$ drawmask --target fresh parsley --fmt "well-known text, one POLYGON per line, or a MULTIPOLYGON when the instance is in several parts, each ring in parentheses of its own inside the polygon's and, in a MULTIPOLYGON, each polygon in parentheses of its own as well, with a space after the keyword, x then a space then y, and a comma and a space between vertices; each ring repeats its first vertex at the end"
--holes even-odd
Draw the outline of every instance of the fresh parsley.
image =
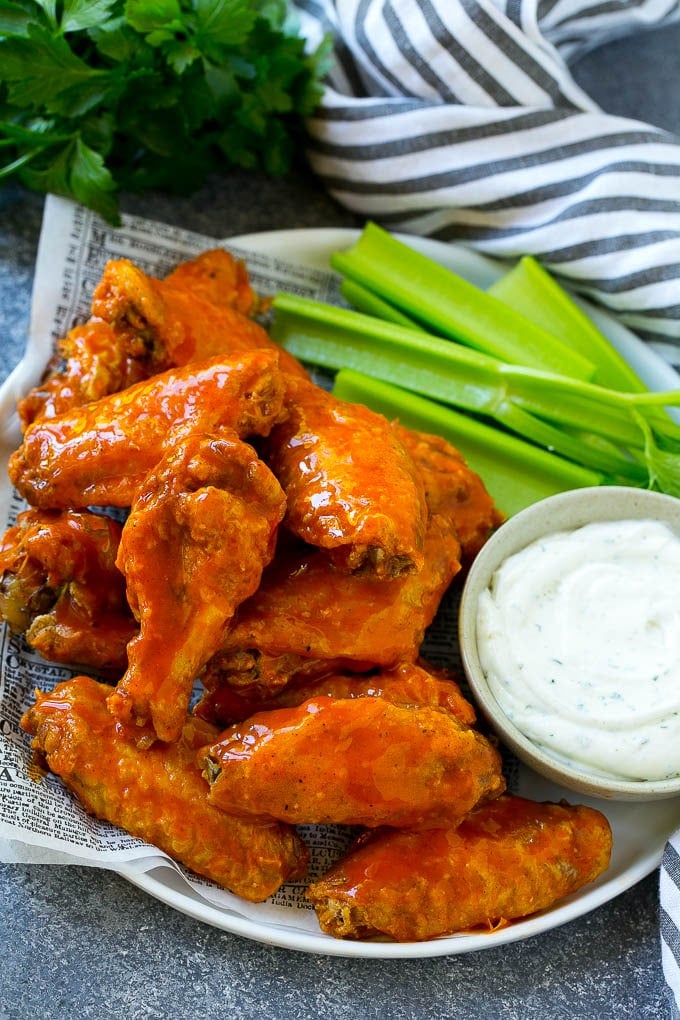
POLYGON ((118 191, 155 188, 176 193, 191 193, 216 169, 235 166, 282 174, 290 170, 295 147, 301 138, 303 119, 317 107, 329 58, 329 41, 308 53, 297 26, 289 17, 286 0, 0 0, 0 183, 16 178, 31 189, 68 196, 100 213, 108 222, 119 223, 118 191))

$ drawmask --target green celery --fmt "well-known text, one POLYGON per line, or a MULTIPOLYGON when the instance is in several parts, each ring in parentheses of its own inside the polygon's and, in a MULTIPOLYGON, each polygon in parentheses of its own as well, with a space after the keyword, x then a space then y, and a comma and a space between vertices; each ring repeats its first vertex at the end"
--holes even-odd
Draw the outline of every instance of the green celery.
POLYGON ((342 295, 354 309, 363 313, 375 316, 383 320, 420 330, 423 329, 414 320, 396 308, 389 302, 378 296, 367 288, 353 280, 345 277, 340 286, 340 291, 342 295))
POLYGON ((372 223, 368 223, 353 247, 346 252, 333 254, 331 261, 333 268, 389 302, 433 331, 504 361, 583 379, 592 378, 596 366, 588 359, 501 301, 415 250, 372 223))
POLYGON ((343 369, 336 374, 333 393, 341 399, 364 404, 392 420, 396 418, 407 427, 442 436, 458 449, 472 469, 479 474, 497 506, 509 516, 542 499, 566 490, 602 484, 604 480, 602 475, 574 464, 494 427, 388 383, 382 382, 350 369, 343 369))
POLYGON ((623 454, 612 444, 594 441, 598 438, 556 426, 524 410, 509 399, 500 403, 493 417, 500 424, 550 451, 591 469, 603 472, 613 481, 632 485, 645 486, 649 478, 649 473, 643 464, 623 454))
MULTIPOLYGON (((465 410, 493 417, 502 422, 507 406, 514 406, 555 424, 583 430, 585 421, 590 432, 631 450, 644 450, 645 440, 631 410, 680 405, 680 392, 632 394, 612 391, 595 385, 544 372, 502 364, 491 357, 462 346, 356 312, 286 294, 275 297, 272 336, 298 358, 334 370, 348 367, 465 410)), ((659 425, 655 422, 656 431, 671 441, 680 438, 680 427, 670 422, 659 425)))
POLYGON ((596 369, 592 382, 614 389, 633 392, 644 392, 647 388, 631 367, 566 291, 532 256, 525 256, 508 272, 491 285, 486 291, 510 307, 520 312, 595 363, 596 369))

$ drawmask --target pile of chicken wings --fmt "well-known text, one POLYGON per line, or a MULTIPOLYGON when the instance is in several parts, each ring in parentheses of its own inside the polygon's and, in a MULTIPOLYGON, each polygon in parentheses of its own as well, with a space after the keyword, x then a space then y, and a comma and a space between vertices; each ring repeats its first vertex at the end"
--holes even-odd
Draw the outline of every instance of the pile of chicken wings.
POLYGON ((587 807, 536 803, 507 793, 499 749, 476 725, 475 713, 452 674, 421 659, 420 647, 443 597, 502 519, 481 481, 448 442, 389 421, 365 407, 340 401, 310 378, 304 367, 272 341, 258 318, 264 302, 253 291, 245 264, 218 248, 183 263, 162 281, 125 260, 109 262, 95 291, 89 320, 62 338, 43 380, 19 404, 24 439, 9 461, 10 480, 28 505, 0 541, 0 615, 42 658, 74 666, 81 674, 39 693, 21 722, 42 762, 72 790, 86 810, 160 847, 187 867, 250 901, 263 901, 289 880, 305 881, 323 931, 337 937, 424 940, 473 928, 492 928, 544 908, 596 878, 608 866, 612 836, 605 816, 587 807), (306 880, 309 854, 297 828, 307 824, 353 826, 351 849, 325 875, 306 880))

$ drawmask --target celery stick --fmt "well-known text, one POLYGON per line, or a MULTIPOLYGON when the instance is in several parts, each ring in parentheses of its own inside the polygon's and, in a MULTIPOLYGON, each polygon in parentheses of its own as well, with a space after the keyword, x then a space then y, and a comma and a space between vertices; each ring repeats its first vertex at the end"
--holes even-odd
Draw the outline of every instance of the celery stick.
POLYGON ((596 472, 585 469, 500 430, 390 384, 382 382, 350 369, 342 369, 336 376, 333 392, 341 399, 365 404, 390 419, 397 419, 407 427, 442 436, 459 450, 471 468, 480 475, 498 508, 509 516, 545 497, 570 489, 601 484, 604 478, 596 472))
POLYGON ((658 435, 672 442, 680 442, 680 426, 668 419, 658 416, 664 407, 680 407, 680 390, 637 393, 617 391, 593 384, 509 366, 500 366, 500 372, 506 379, 512 391, 513 399, 521 406, 555 423, 591 432, 634 449, 642 449, 645 445, 633 410, 644 411, 647 420, 651 420, 658 435))
POLYGON ((413 319, 407 316, 397 309, 390 303, 355 281, 345 278, 340 285, 340 291, 343 297, 357 310, 363 313, 375 316, 381 319, 416 329, 423 330, 413 319))
POLYGON ((632 485, 645 486, 649 480, 649 473, 643 464, 624 455, 611 444, 591 442, 595 438, 557 427, 535 416, 508 400, 499 404, 493 416, 500 424, 550 451, 584 466, 605 473, 611 480, 632 485))
MULTIPOLYGON (((272 336, 300 359, 335 370, 349 367, 463 409, 492 416, 498 415, 507 400, 549 421, 583 430, 586 422, 588 431, 603 436, 611 442, 636 449, 644 449, 644 438, 632 414, 632 408, 680 406, 680 392, 644 394, 622 393, 549 373, 503 364, 488 356, 448 341, 354 312, 291 295, 280 294, 275 297, 272 336)), ((680 437, 680 427, 670 422, 656 431, 671 438, 680 437)))
POLYGON ((364 286, 434 331, 506 362, 551 371, 580 379, 590 379, 595 371, 595 365, 554 336, 499 300, 395 238, 374 224, 368 224, 354 246, 346 252, 333 255, 330 263, 337 271, 364 286))
POLYGON ((532 256, 525 256, 507 273, 489 287, 486 292, 496 297, 560 339, 594 363, 596 370, 592 380, 600 385, 624 391, 644 392, 647 388, 630 366, 567 292, 532 256))
POLYGON ((443 399, 453 390, 459 406, 483 413, 492 413, 498 394, 498 363, 489 357, 440 339, 359 313, 288 294, 278 294, 273 301, 274 316, 270 329, 271 337, 304 361, 334 370, 350 367, 443 399), (446 376, 451 375, 449 357, 456 357, 456 375, 449 381, 446 376), (406 374, 410 383, 402 380, 406 374))

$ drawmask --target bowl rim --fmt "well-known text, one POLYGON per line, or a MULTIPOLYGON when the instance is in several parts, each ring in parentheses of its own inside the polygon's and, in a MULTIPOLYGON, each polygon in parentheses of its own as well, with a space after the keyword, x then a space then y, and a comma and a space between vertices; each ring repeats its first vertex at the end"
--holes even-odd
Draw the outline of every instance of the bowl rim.
POLYGON ((458 640, 462 664, 469 687, 478 706, 501 742, 526 764, 558 785, 599 798, 636 801, 671 798, 680 794, 680 777, 656 780, 629 780, 604 776, 567 763, 535 743, 507 716, 489 688, 481 666, 476 641, 477 600, 502 562, 539 538, 560 532, 576 530, 587 524, 608 521, 639 519, 653 519, 668 524, 680 537, 680 498, 651 490, 612 485, 580 488, 550 496, 524 509, 504 522, 486 542, 469 568, 461 594, 458 622, 458 640))

